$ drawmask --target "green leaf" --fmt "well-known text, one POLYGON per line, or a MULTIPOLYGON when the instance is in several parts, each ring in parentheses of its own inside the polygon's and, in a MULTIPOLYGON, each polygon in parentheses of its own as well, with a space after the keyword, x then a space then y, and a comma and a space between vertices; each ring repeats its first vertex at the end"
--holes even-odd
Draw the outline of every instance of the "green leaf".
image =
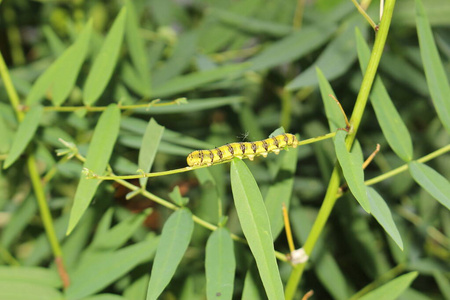
POLYGON ((356 53, 355 49, 356 43, 354 37, 354 27, 366 29, 367 26, 364 22, 366 21, 358 14, 356 14, 341 26, 339 35, 334 38, 327 46, 325 50, 322 52, 313 65, 301 73, 286 85, 286 88, 291 91, 300 89, 304 87, 317 85, 317 80, 315 75, 315 71, 318 67, 323 71, 327 80, 332 80, 344 74, 352 65, 356 58, 356 53))
POLYGON ((254 178, 248 168, 242 160, 236 158, 232 161, 231 168, 231 183, 233 196, 237 212, 242 229, 257 264, 260 275, 267 295, 269 299, 284 299, 283 288, 275 256, 273 241, 268 215, 261 194, 254 178))
POLYGON ((165 114, 184 113, 188 113, 198 111, 206 110, 223 106, 230 105, 238 104, 244 101, 244 97, 240 96, 230 96, 226 97, 218 97, 199 99, 194 99, 190 100, 185 104, 181 104, 162 106, 157 106, 144 109, 135 110, 140 113, 154 115, 165 114))
POLYGON ((320 68, 316 68, 317 76, 319 84, 322 100, 324 104, 326 114, 331 132, 335 131, 339 128, 345 128, 346 126, 345 119, 342 112, 339 107, 335 100, 328 95, 333 95, 337 99, 333 90, 330 84, 322 72, 320 68))
POLYGON ((192 59, 197 53, 198 31, 191 31, 191 32, 187 32, 181 35, 178 40, 172 55, 162 66, 154 70, 152 80, 153 86, 159 86, 165 83, 169 80, 181 74, 192 63, 192 59))
POLYGON ((92 28, 92 19, 86 25, 74 44, 67 49, 39 78, 34 84, 31 90, 27 95, 26 104, 31 105, 40 101, 44 97, 46 93, 51 92, 49 97, 56 106, 60 105, 64 102, 71 92, 75 84, 76 79, 87 54, 92 28))
POLYGON ((136 231, 143 223, 146 218, 151 214, 152 210, 153 209, 149 208, 140 213, 130 215, 127 219, 123 220, 115 226, 111 228, 104 232, 97 232, 95 238, 89 246, 88 251, 112 251, 117 249, 127 242, 132 236, 136 231))
POLYGON ((153 299, 157 299, 161 294, 172 278, 190 242, 194 225, 191 212, 188 209, 182 208, 173 213, 166 222, 162 230, 161 239, 157 249, 155 258, 152 269, 147 292, 147 300, 153 299))
POLYGON ((94 61, 85 83, 83 90, 83 102, 89 106, 95 103, 101 95, 106 87, 111 77, 116 66, 123 38, 127 11, 125 6, 123 7, 114 22, 97 56, 94 61))
POLYGON ((67 300, 76 299, 82 299, 87 296, 91 295, 103 289, 128 273, 138 265, 151 259, 154 256, 159 237, 152 236, 148 240, 132 245, 114 252, 99 252, 98 255, 90 256, 78 263, 77 268, 71 278, 71 284, 66 292, 67 300))
POLYGON ((273 239, 275 240, 284 227, 282 208, 283 204, 284 204, 288 210, 290 202, 294 183, 294 176, 297 165, 298 153, 299 147, 291 149, 284 154, 282 162, 274 181, 270 186, 265 198, 265 204, 270 222, 273 239))
MULTIPOLYGON (((153 164, 162 136, 164 132, 164 127, 160 125, 152 118, 148 124, 145 131, 142 141, 142 145, 139 152, 138 164, 140 169, 147 173, 149 172, 153 164)), ((147 177, 139 179, 141 187, 145 188, 148 178, 147 177)))
POLYGON ((142 96, 150 96, 151 91, 150 90, 151 85, 150 76, 149 65, 147 61, 147 53, 144 42, 140 34, 140 30, 139 26, 138 17, 132 1, 128 0, 126 2, 127 15, 126 26, 126 31, 125 36, 129 51, 132 62, 134 67, 138 72, 140 78, 143 83, 142 96))
POLYGON ((37 106, 30 107, 30 109, 20 124, 18 129, 16 133, 8 155, 4 163, 3 168, 5 169, 12 165, 20 156, 24 152, 34 135, 37 130, 38 126, 43 114, 44 110, 42 106, 39 105, 37 106))
POLYGON ((448 209, 450 209, 450 185, 449 181, 433 169, 425 165, 415 161, 409 163, 409 167, 410 173, 414 180, 437 200, 448 209))
POLYGON ((438 51, 434 40, 432 31, 421 0, 416 0, 416 14, 417 32, 419 40, 420 50, 423 64, 432 100, 438 115, 445 129, 450 133, 450 101, 447 99, 450 94, 450 85, 443 65, 440 59, 438 51))
POLYGON ((435 271, 433 274, 433 276, 435 279, 441 292, 445 299, 450 299, 450 282, 444 274, 444 273, 439 271, 435 271))
POLYGON ((335 149, 338 160, 349 188, 353 195, 366 212, 370 213, 370 207, 365 184, 364 183, 364 172, 362 166, 363 163, 362 154, 358 143, 354 143, 352 152, 350 154, 348 151, 345 144, 345 138, 347 134, 344 130, 338 130, 335 137, 335 149))
POLYGON ((34 300, 63 300, 64 298, 62 294, 56 289, 52 287, 36 284, 25 282, 18 282, 6 280, 2 280, 0 283, 0 299, 17 300, 33 299, 34 300))
POLYGON ((235 273, 235 260, 233 244, 230 234, 226 228, 217 228, 211 235, 206 244, 206 256, 205 260, 207 299, 232 299, 235 273))
POLYGON ((325 23, 315 26, 305 28, 298 32, 295 32, 284 38, 272 44, 259 54, 250 59, 251 66, 251 70, 258 71, 272 68, 276 66, 296 60, 318 48, 326 42, 334 32, 336 27, 334 23, 325 23))
MULTIPOLYGON (((378 121, 385 137, 390 146, 395 153, 406 162, 410 161, 413 156, 412 140, 407 128, 394 105, 380 77, 377 76, 371 92, 370 99, 378 121)), ((362 72, 364 73, 368 64, 370 56, 370 51, 368 46, 364 39, 358 30, 356 30, 356 35, 358 55, 362 72)))
POLYGON ((179 206, 184 206, 188 204, 189 198, 185 197, 182 197, 178 184, 169 194, 169 196, 174 203, 179 206))
MULTIPOLYGON (((62 283, 60 278, 56 270, 52 270, 39 267, 12 267, 0 266, 0 282, 11 281, 25 283, 35 284, 37 285, 58 288, 62 287, 62 283)), ((8 299, 4 298, 0 297, 2 299, 8 299)))
POLYGON ((244 70, 248 68, 249 64, 247 62, 242 64, 232 64, 210 70, 202 71, 176 77, 160 86, 155 86, 153 91, 152 96, 158 98, 166 97, 188 91, 218 80, 227 78, 241 74, 244 70))
MULTIPOLYGON (((84 167, 90 170, 96 174, 101 175, 105 170, 113 150, 114 145, 118 135, 120 120, 120 111, 116 104, 112 104, 103 112, 97 124, 86 158, 84 165, 84 167)), ((89 205, 95 193, 100 182, 95 179, 88 179, 83 175, 80 179, 74 198, 74 203, 70 215, 69 226, 68 224, 67 235, 72 231, 89 205)))
POLYGON ((32 193, 21 204, 13 213, 7 224, 2 229, 0 243, 3 248, 8 249, 12 242, 21 236, 21 232, 28 226, 31 221, 36 215, 37 209, 37 201, 32 193))
POLYGON ((380 300, 378 299, 388 300, 392 299, 393 300, 397 299, 410 285, 417 276, 419 272, 411 272, 404 275, 398 277, 392 280, 380 287, 370 292, 359 299, 362 300, 380 300))
POLYGON ((370 205, 371 213, 375 218, 378 222, 391 237, 395 242, 399 248, 403 250, 403 244, 402 239, 398 230, 395 224, 388 206, 381 196, 376 192, 376 190, 370 187, 367 187, 368 197, 370 205))

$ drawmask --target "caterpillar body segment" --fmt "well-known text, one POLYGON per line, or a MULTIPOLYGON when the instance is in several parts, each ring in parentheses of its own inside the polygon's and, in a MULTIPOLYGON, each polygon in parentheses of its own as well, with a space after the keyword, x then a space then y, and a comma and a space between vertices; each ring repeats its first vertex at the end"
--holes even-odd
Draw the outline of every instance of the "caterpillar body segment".
POLYGON ((279 135, 264 140, 252 142, 231 143, 211 150, 197 150, 189 154, 187 158, 187 164, 192 167, 193 166, 212 165, 216 163, 230 160, 236 157, 243 159, 246 158, 253 160, 255 156, 260 156, 267 157, 268 153, 274 152, 273 153, 278 154, 282 150, 288 147, 297 147, 298 141, 294 135, 288 133, 279 135))

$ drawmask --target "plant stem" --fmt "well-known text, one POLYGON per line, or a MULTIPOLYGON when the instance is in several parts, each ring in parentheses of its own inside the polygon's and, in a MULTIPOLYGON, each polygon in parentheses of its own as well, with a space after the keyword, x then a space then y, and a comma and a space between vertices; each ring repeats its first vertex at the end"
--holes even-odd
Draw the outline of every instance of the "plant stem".
MULTIPOLYGON (((373 84, 376 73, 386 41, 392 17, 395 0, 386 1, 384 13, 371 55, 368 67, 364 75, 363 81, 358 95, 350 122, 352 128, 349 135, 347 135, 346 142, 347 149, 350 150, 361 121, 371 88, 373 84)), ((327 190, 324 201, 319 211, 316 221, 315 221, 304 246, 304 250, 309 257, 327 221, 337 199, 337 193, 341 179, 340 172, 340 167, 337 163, 333 170, 327 190)), ((294 267, 286 287, 285 295, 285 299, 289 300, 293 299, 306 264, 305 262, 294 267)))
MULTIPOLYGON (((45 196, 43 185, 37 168, 37 164, 35 159, 34 154, 30 153, 27 160, 28 169, 40 211, 41 216, 47 236, 49 240, 55 259, 58 264, 60 272, 59 274, 63 281, 65 287, 69 285, 67 273, 64 268, 62 262, 62 250, 56 235, 51 214, 45 196)), ((19 97, 14 87, 7 68, 1 53, 0 54, 0 73, 6 88, 7 93, 11 103, 16 113, 19 122, 23 120, 24 116, 24 112, 20 108, 20 102, 19 97)))

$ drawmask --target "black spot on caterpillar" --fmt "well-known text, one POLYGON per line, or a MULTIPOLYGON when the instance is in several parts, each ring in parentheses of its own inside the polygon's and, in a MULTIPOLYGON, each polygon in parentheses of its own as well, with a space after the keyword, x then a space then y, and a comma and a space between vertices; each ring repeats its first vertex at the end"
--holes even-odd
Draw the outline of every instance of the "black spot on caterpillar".
POLYGON ((298 141, 294 135, 287 133, 269 138, 261 141, 232 143, 210 150, 197 150, 189 154, 187 158, 187 164, 191 166, 212 165, 216 163, 230 160, 236 157, 243 159, 246 158, 253 160, 255 156, 261 155, 265 157, 270 153, 273 152, 277 154, 282 150, 288 147, 297 147, 298 141))

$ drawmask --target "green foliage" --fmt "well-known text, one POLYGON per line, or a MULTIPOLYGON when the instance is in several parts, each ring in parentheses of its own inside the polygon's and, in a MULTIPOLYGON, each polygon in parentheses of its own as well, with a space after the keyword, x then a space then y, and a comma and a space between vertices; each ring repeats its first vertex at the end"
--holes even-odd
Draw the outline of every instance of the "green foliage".
POLYGON ((289 1, 275 0, 207 1, 127 0, 110 3, 94 0, 63 3, 48 1, 0 1, 2 32, 0 76, 0 299, 300 299, 311 289, 316 299, 443 299, 449 297, 450 219, 450 99, 450 67, 449 1, 408 0, 386 1, 384 15, 376 34, 368 19, 378 24, 378 2, 370 3, 364 17, 350 1, 289 1), (285 131, 298 137, 299 145, 295 148, 244 162, 238 158, 212 166, 186 167, 186 157, 193 150, 213 148, 233 142, 262 140, 285 131), (287 238, 282 206, 286 206, 292 232, 287 238), (308 256, 307 262, 297 262, 291 244, 308 256), (380 151, 363 171, 363 164, 379 143, 380 151), (329 95, 339 99, 342 109, 329 95), (341 110, 348 113, 349 125, 341 110))

